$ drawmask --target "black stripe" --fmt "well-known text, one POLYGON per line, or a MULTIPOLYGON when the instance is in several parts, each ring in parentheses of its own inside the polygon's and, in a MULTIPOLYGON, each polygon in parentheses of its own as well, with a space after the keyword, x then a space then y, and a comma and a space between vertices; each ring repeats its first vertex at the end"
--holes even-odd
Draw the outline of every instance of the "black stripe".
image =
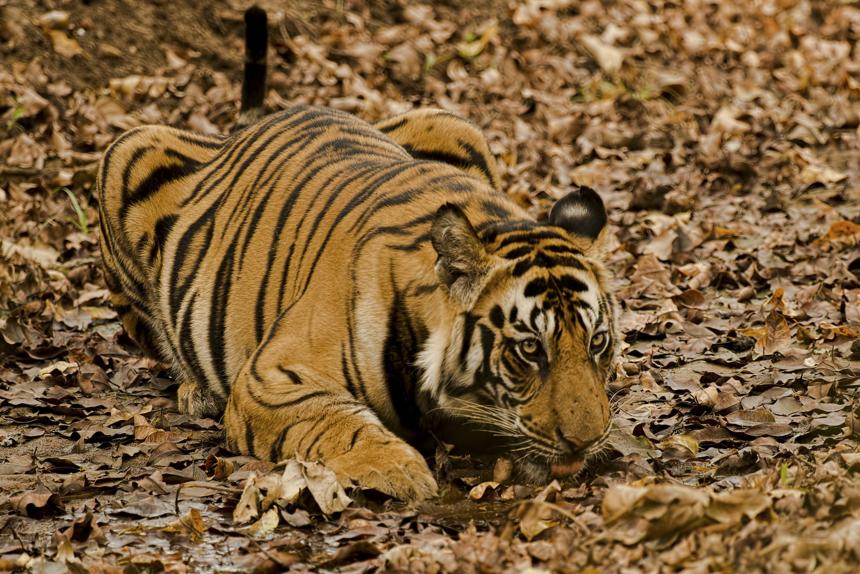
POLYGON ((123 202, 120 208, 118 219, 124 221, 129 210, 135 205, 143 202, 165 186, 194 172, 200 165, 197 161, 174 150, 166 149, 162 151, 164 155, 179 162, 172 165, 162 165, 151 171, 141 183, 131 192, 124 194, 123 202))
POLYGON ((434 173, 425 166, 418 165, 420 171, 410 178, 411 187, 399 194, 392 196, 381 196, 374 204, 364 211, 361 215, 352 225, 349 230, 350 232, 361 231, 369 219, 385 208, 394 207, 412 202, 428 192, 433 192, 444 185, 444 190, 449 193, 466 192, 473 192, 470 187, 452 181, 462 177, 456 174, 446 174, 434 177, 428 180, 420 179, 434 173))
MULTIPOLYGON (((105 199, 104 193, 108 170, 113 158, 113 156, 126 140, 136 135, 145 128, 137 127, 125 132, 114 142, 110 146, 103 156, 101 166, 100 180, 102 195, 101 200, 105 199)), ((119 191, 122 193, 123 188, 119 191)))
POLYGON ((365 426, 359 426, 353 433, 351 438, 350 441, 350 445, 348 451, 351 451, 354 447, 362 430, 364 430, 365 426))
MULTIPOLYGON (((240 271, 248 249, 252 241, 260 219, 265 212, 272 195, 277 189, 277 185, 283 176, 283 167, 288 163, 295 160, 295 155, 287 151, 291 147, 297 145, 301 146, 317 137, 323 131, 314 129, 310 131, 304 131, 298 136, 289 140, 273 151, 270 161, 257 170, 257 174, 254 180, 245 192, 242 201, 238 202, 229 216, 226 225, 230 226, 235 215, 249 205, 258 190, 265 188, 265 192, 253 212, 244 212, 241 222, 236 227, 240 229, 247 229, 241 251, 240 260, 240 271), (262 182, 261 179, 271 165, 274 158, 281 158, 279 162, 269 173, 268 177, 262 182), (249 223, 248 216, 252 217, 249 223)), ((275 134, 273 139, 280 134, 275 134)), ((238 233, 235 239, 238 240, 238 233)))
POLYGON ((290 369, 284 367, 278 364, 278 370, 289 378, 290 378, 292 383, 296 385, 302 385, 303 382, 300 376, 294 371, 290 369))
MULTIPOLYGON (((495 181, 493 177, 485 156, 479 152, 470 144, 462 140, 458 140, 460 147, 465 150, 469 158, 469 163, 477 168, 485 174, 487 180, 495 187, 499 183, 495 181)), ((505 217, 503 213, 500 217, 505 217)))
POLYGON ((500 250, 505 247, 514 243, 527 243, 533 245, 544 239, 552 239, 567 240, 564 236, 557 232, 545 229, 539 230, 526 229, 524 230, 515 230, 506 235, 498 244, 497 249, 500 250))
MULTIPOLYGON (((382 164, 371 164, 363 166, 348 177, 338 183, 337 187, 328 194, 324 203, 318 212, 309 231, 304 235, 304 244, 297 264, 299 271, 303 267, 305 258, 312 244, 311 239, 316 236, 322 222, 326 215, 330 215, 332 206, 340 196, 342 192, 355 182, 367 176, 373 176, 389 166, 382 164)), ((303 217, 299 225, 300 227, 307 218, 303 217)), ((318 203, 315 201, 311 201, 311 205, 318 203)), ((316 197, 319 198, 319 191, 316 197)))
MULTIPOLYGON (((191 327, 192 320, 191 318, 197 296, 195 292, 192 296, 181 322, 177 322, 176 339, 179 343, 179 348, 175 349, 173 341, 168 341, 173 349, 174 353, 184 364, 186 372, 197 374, 202 378, 204 377, 204 372, 201 367, 194 344, 193 333, 188 332, 191 327)), ((212 389, 205 385, 207 391, 212 389)))
POLYGON ((254 402, 263 407, 274 410, 294 406, 311 399, 329 394, 328 392, 320 390, 312 391, 304 394, 300 396, 279 402, 272 402, 264 398, 257 393, 253 386, 249 385, 248 390, 250 395, 254 402))
POLYGON ((256 457, 254 445, 254 433, 252 425, 249 421, 243 418, 243 421, 245 425, 245 440, 247 448, 248 454, 252 456, 256 457))
POLYGON ((469 161, 469 159, 455 154, 438 150, 428 149, 416 149, 412 144, 405 144, 402 146, 415 160, 421 160, 437 162, 447 164, 458 168, 464 171, 473 166, 469 161))
POLYGON ((489 316, 492 323, 496 328, 500 329, 504 326, 505 320, 504 313, 500 305, 496 304, 492 309, 489 316))
POLYGON ((548 284, 545 278, 539 277, 530 281, 526 286, 524 290, 524 297, 535 297, 544 293, 548 288, 548 284))
POLYGON ((416 395, 419 382, 419 370, 414 365, 415 359, 428 335, 427 329, 421 322, 410 316, 403 294, 397 287, 393 269, 390 273, 390 287, 393 293, 387 324, 387 332, 384 343, 382 361, 386 387, 396 416, 403 427, 412 430, 417 430, 421 414, 416 404, 416 395))
POLYGON ((521 373, 524 369, 522 364, 518 365, 512 363, 511 358, 521 363, 522 363, 522 359, 514 353, 503 353, 501 359, 502 364, 508 372, 512 374, 516 374, 521 373))
POLYGON ((578 258, 574 256, 566 257, 551 257, 544 255, 541 257, 536 258, 536 265, 543 268, 566 267, 570 267, 581 270, 585 270, 585 267, 582 261, 578 258))
POLYGON ((385 126, 376 128, 381 132, 387 134, 398 129, 407 123, 407 118, 404 117, 397 121, 392 124, 385 126))
MULTIPOLYGON (((280 176, 280 171, 286 163, 296 159, 292 153, 288 152, 289 148, 296 145, 303 146, 309 141, 318 137, 326 128, 336 124, 335 120, 323 118, 303 125, 298 134, 279 144, 271 153, 269 159, 255 169, 256 174, 253 181, 243 190, 241 201, 237 201, 227 218, 225 226, 231 225, 237 213, 245 213, 240 226, 245 226, 248 215, 244 210, 248 207, 260 188, 267 186, 275 176, 280 176), (276 159, 281 159, 270 172, 269 168, 274 164, 276 159), (268 171, 268 176, 261 184, 261 180, 268 171)), ((295 127, 289 122, 282 130, 276 130, 260 144, 260 149, 268 149, 275 140, 283 137, 295 127)), ((270 188, 266 196, 266 199, 271 192, 270 188)))
POLYGON ((269 461, 276 462, 281 460, 283 455, 282 451, 284 442, 291 427, 289 426, 284 426, 277 438, 272 444, 270 448, 270 452, 269 461))
POLYGON ((529 270, 534 266, 534 258, 530 258, 517 262, 512 271, 512 277, 517 278, 522 276, 529 270))
POLYGON ((178 214, 170 214, 158 219, 154 226, 154 234, 149 257, 149 264, 153 266, 158 253, 162 252, 168 236, 178 218, 178 214))
POLYGON ((153 150, 153 146, 141 146, 143 147, 136 148, 125 164, 122 175, 122 179, 121 196, 123 205, 127 201, 129 192, 129 181, 134 168, 147 152, 153 150))
POLYGON ((534 252, 534 247, 529 245, 526 245, 518 247, 500 255, 506 259, 513 260, 518 259, 526 255, 530 254, 534 252))
POLYGON ((356 389, 353 381, 350 375, 346 357, 346 352, 344 347, 342 345, 341 350, 341 366, 342 374, 344 378, 346 385, 347 390, 354 398, 356 395, 356 389))
MULTIPOLYGON (((343 153, 331 155, 345 156, 349 152, 353 152, 358 148, 355 148, 355 142, 347 139, 338 139, 320 146, 316 153, 324 157, 328 156, 328 148, 331 144, 332 148, 343 153), (338 149, 343 145, 343 149, 338 149)), ((296 240, 290 245, 285 263, 282 269, 281 280, 279 287, 278 312, 281 312, 281 304, 284 299, 284 293, 287 283, 287 273, 289 272, 298 238, 298 231, 296 231, 296 240)), ((301 268, 307 248, 311 244, 316 232, 315 227, 310 234, 306 234, 304 238, 305 242, 305 249, 302 250, 302 256, 299 261, 299 273, 301 268)), ((336 176, 332 175, 320 186, 316 186, 318 189, 318 196, 331 183, 336 176)), ((301 191, 301 185, 296 187, 290 198, 294 196, 297 198, 301 191)), ((341 190, 346 189, 346 184, 342 182, 336 189, 339 196, 341 190)), ((343 162, 342 157, 332 161, 328 164, 321 167, 323 168, 328 167, 338 161, 343 162)), ((344 170, 339 170, 336 175, 340 175, 348 169, 349 165, 343 165, 344 170)), ((302 223, 307 217, 307 211, 301 219, 302 223)), ((314 273, 311 269, 307 278, 308 282, 311 278, 310 273, 314 273)), ((371 172, 376 171, 371 168, 371 172)), ((330 199, 333 194, 329 194, 330 199)), ((275 247, 273 240, 273 250, 275 247)), ((319 215, 324 214, 321 211, 319 215)))
MULTIPOLYGON (((268 251, 267 262, 259 285, 254 317, 255 332, 257 340, 261 340, 265 329, 265 311, 267 300, 267 295, 270 291, 269 283, 275 260, 279 252, 278 245, 281 240, 283 229, 300 192, 326 165, 314 167, 294 188, 287 200, 281 206, 276 225, 272 233, 272 243, 268 251)), ((280 306, 285 281, 282 280, 279 289, 281 295, 276 302, 280 306)), ((245 242, 250 242, 250 233, 245 242)))
POLYGON ((182 142, 209 149, 220 149, 224 144, 223 138, 212 136, 203 136, 199 134, 191 134, 191 133, 178 130, 172 130, 176 132, 173 135, 182 142))
POLYGON ((537 306, 534 306, 530 312, 529 323, 531 327, 534 331, 538 331, 536 320, 541 313, 541 309, 537 306))
POLYGON ((303 284, 302 293, 306 292, 314 273, 317 265, 328 243, 331 239, 337 226, 350 212, 361 204, 384 183, 391 180, 399 175, 412 165, 409 163, 405 162, 402 164, 394 164, 391 170, 386 169, 384 173, 365 187, 351 199, 349 203, 338 213, 333 222, 329 225, 325 236, 319 247, 317 248, 315 256, 306 274, 303 284))
POLYGON ((549 244, 547 245, 542 245, 540 249, 550 252, 568 254, 572 256, 582 256, 582 251, 575 248, 571 246, 564 244, 549 244))
POLYGON ((439 284, 428 284, 424 285, 418 285, 413 289, 412 294, 416 296, 422 296, 430 294, 436 292, 440 286, 439 284))
POLYGON ((217 379, 225 396, 229 394, 229 378, 226 363, 228 349, 226 343, 228 305, 232 283, 234 255, 234 249, 232 244, 223 257, 216 273, 210 305, 209 314, 209 351, 217 379))
POLYGON ((478 317, 470 313, 466 313, 464 319, 463 335, 459 357, 459 364, 465 367, 468 353, 470 348, 475 327, 478 320, 478 317))
POLYGON ((419 250, 425 244, 430 241, 431 235, 429 229, 428 231, 417 236, 409 244, 403 245, 389 245, 388 247, 397 251, 412 252, 419 250))
POLYGON ((588 286, 583 282, 577 278, 570 275, 563 275, 555 277, 556 283, 562 290, 576 292, 583 292, 588 291, 588 286))
MULTIPOLYGON (((311 461, 319 457, 319 453, 318 449, 320 444, 328 434, 341 432, 341 428, 336 424, 332 424, 327 420, 324 422, 329 423, 329 426, 314 436, 310 443, 304 449, 300 449, 311 461)), ((301 448, 301 440, 298 447, 301 448)), ((313 429, 318 430, 318 426, 313 429)))

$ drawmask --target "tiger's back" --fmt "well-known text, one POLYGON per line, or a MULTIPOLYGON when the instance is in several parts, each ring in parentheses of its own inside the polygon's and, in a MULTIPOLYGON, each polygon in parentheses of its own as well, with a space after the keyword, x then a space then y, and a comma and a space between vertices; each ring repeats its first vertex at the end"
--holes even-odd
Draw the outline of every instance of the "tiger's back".
MULTIPOLYGON (((423 249, 427 260, 436 258, 429 241, 430 212, 446 201, 464 205, 480 202, 497 212, 523 217, 513 205, 502 203, 486 181, 439 162, 417 159, 376 128, 350 115, 324 108, 298 107, 271 116, 221 141, 157 126, 143 128, 118 141, 105 156, 101 189, 121 189, 123 193, 105 194, 101 203, 112 262, 107 264, 122 285, 135 285, 131 292, 141 294, 133 309, 150 329, 138 329, 137 339, 155 339, 162 355, 176 365, 181 379, 205 383, 205 392, 218 398, 205 412, 218 415, 229 393, 229 384, 266 335, 274 320, 311 290, 315 299, 352 304, 368 290, 378 289, 377 298, 401 289, 396 272, 378 269, 386 252, 389 258, 413 258, 423 249)), ((331 355, 328 363, 341 366, 341 354, 361 356, 360 350, 327 348, 332 328, 310 323, 306 334, 309 339, 324 333, 326 340, 313 345, 316 352, 331 355)), ((362 389, 365 398, 375 395, 377 408, 384 412, 394 409, 383 393, 362 389)), ((413 288, 430 292, 435 283, 431 267, 413 288)), ((391 309, 377 309, 372 324, 386 324, 391 309)))

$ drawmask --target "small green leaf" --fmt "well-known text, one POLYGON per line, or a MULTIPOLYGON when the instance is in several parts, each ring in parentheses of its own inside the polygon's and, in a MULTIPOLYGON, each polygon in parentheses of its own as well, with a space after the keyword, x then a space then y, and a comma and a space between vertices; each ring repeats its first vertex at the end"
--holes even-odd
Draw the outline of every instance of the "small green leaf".
POLYGON ((64 187, 62 189, 67 195, 77 216, 77 221, 73 221, 81 232, 85 234, 89 234, 88 216, 85 209, 83 209, 74 193, 68 188, 64 187))
POLYGON ((779 482, 781 487, 786 487, 790 486, 793 481, 789 474, 789 470, 788 463, 783 462, 780 468, 780 475, 779 482))

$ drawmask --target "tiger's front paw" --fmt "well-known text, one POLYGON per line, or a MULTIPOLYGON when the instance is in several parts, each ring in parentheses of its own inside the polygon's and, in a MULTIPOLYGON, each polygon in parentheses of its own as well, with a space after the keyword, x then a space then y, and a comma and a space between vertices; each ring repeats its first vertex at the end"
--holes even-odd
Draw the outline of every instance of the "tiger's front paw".
POLYGON ((336 472, 340 480, 349 479, 363 488, 374 489, 406 502, 423 500, 436 496, 438 489, 436 482, 425 460, 414 448, 397 438, 391 438, 384 442, 374 441, 360 442, 350 451, 326 461, 326 465, 336 472))

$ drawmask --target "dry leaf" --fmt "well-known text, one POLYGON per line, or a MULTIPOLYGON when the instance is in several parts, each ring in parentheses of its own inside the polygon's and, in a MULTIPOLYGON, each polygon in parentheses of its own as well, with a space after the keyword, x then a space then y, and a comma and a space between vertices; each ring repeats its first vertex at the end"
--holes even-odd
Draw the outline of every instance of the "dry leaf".
POLYGON ((471 488, 468 495, 471 500, 481 500, 490 493, 496 492, 494 490, 499 486, 499 482, 487 481, 486 482, 482 482, 471 488))
POLYGON ((619 71, 622 65, 624 59, 624 55, 622 51, 615 47, 607 44, 598 37, 593 35, 586 35, 579 39, 595 60, 602 70, 608 74, 613 74, 619 71))
POLYGON ((279 513, 277 508, 272 508, 267 511, 254 523, 248 529, 249 533, 258 537, 262 537, 272 533, 277 527, 280 521, 279 513))
POLYGON ((75 56, 84 54, 83 50, 75 39, 68 37, 65 31, 54 29, 46 29, 45 32, 48 36, 55 52, 64 57, 71 58, 75 56))

